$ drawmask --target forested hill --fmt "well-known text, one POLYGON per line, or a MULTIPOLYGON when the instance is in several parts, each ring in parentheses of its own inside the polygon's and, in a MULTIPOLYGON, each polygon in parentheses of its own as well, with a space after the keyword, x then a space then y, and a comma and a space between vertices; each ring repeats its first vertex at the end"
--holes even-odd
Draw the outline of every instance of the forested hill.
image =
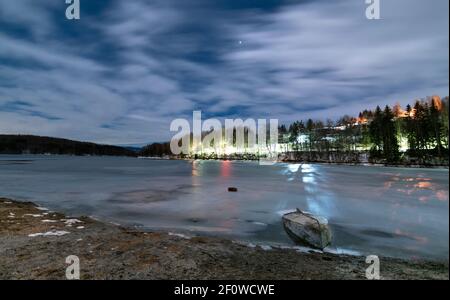
POLYGON ((58 138, 46 137, 27 135, 0 135, 0 154, 46 154, 87 155, 98 155, 121 156, 136 156, 136 152, 119 146, 103 145, 93 143, 76 141, 58 138))

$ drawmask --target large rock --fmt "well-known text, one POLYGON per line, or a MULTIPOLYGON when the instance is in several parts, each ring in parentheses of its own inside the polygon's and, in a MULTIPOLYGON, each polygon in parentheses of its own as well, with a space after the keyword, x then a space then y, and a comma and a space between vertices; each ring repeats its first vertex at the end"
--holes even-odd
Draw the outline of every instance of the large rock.
POLYGON ((331 244, 332 236, 331 231, 328 225, 328 221, 324 218, 319 216, 315 216, 309 213, 297 209, 297 211, 285 214, 282 218, 284 227, 287 233, 292 240, 298 244, 315 248, 322 249, 326 248, 327 246, 331 244))

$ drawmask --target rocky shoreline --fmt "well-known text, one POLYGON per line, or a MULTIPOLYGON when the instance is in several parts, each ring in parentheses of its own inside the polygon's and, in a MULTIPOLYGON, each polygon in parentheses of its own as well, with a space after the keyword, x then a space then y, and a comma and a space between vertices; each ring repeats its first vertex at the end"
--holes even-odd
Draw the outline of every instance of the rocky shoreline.
MULTIPOLYGON (((367 266, 363 257, 322 253, 300 253, 293 249, 264 249, 260 247, 250 247, 228 240, 209 237, 188 237, 182 234, 163 232, 146 232, 97 221, 87 217, 69 218, 62 214, 45 210, 30 202, 21 202, 0 198, 0 279, 66 279, 66 256, 75 255, 79 257, 81 279, 281 279, 343 279, 364 280, 367 266)), ((381 279, 449 279, 448 262, 408 261, 390 258, 380 258, 381 279)))

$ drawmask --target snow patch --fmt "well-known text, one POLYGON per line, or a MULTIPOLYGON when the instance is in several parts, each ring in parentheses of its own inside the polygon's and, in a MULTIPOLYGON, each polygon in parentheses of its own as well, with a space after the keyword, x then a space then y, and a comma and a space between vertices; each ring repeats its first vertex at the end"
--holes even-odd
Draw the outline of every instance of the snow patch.
POLYGON ((70 232, 64 231, 48 231, 50 232, 40 233, 36 233, 27 235, 30 237, 47 236, 61 236, 67 234, 71 233, 70 232))
POLYGON ((29 216, 37 218, 37 217, 41 217, 44 215, 38 214, 25 214, 22 216, 26 217, 24 216, 29 216))
POLYGON ((342 255, 358 256, 362 256, 363 255, 359 252, 354 250, 349 249, 335 248, 336 249, 330 248, 326 248, 324 251, 328 253, 342 255))
POLYGON ((45 220, 41 220, 41 222, 46 223, 52 223, 59 222, 57 220, 43 219, 45 220))
POLYGON ((66 225, 68 227, 72 227, 72 225, 79 223, 83 223, 83 222, 77 219, 61 219, 61 221, 63 221, 66 225))
POLYGON ((307 247, 299 246, 295 247, 293 248, 295 248, 297 252, 302 253, 313 253, 311 252, 317 253, 321 253, 322 255, 323 251, 307 247))
POLYGON ((309 253, 313 252, 318 253, 323 253, 322 251, 308 247, 302 246, 293 246, 281 245, 277 245, 272 247, 283 250, 295 250, 296 252, 303 253, 309 253))
POLYGON ((243 246, 251 248, 255 248, 258 246, 250 242, 241 241, 237 240, 238 241, 232 241, 233 243, 243 246))
POLYGON ((263 250, 267 251, 272 250, 272 247, 268 245, 260 245, 260 248, 263 250))
POLYGON ((170 236, 174 236, 179 237, 185 239, 190 239, 192 238, 188 236, 180 233, 175 233, 169 232, 168 235, 170 236))

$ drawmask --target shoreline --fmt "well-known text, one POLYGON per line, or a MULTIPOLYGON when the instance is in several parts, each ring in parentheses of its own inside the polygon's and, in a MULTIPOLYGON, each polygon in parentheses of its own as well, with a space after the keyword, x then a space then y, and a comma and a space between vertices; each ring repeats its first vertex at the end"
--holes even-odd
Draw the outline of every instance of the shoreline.
MULTIPOLYGON (((198 236, 191 237, 180 233, 157 231, 143 231, 98 221, 88 217, 68 217, 61 213, 48 211, 31 202, 20 202, 0 197, 0 279, 65 279, 66 257, 70 255, 77 255, 80 260, 81 279, 272 279, 341 279, 364 280, 366 267, 365 257, 326 253, 308 252, 300 252, 294 249, 285 249, 277 248, 265 249, 261 246, 250 247, 234 241, 221 238, 198 236)), ((448 262, 415 261, 381 257, 381 279, 449 279, 448 262)))
MULTIPOLYGON (((449 165, 421 165, 411 164, 407 165, 399 164, 386 164, 363 162, 356 163, 336 162, 308 161, 282 160, 278 160, 276 163, 297 164, 308 164, 331 165, 354 166, 377 167, 403 168, 432 169, 438 169, 449 170, 449 165)), ((260 160, 254 159, 255 160, 245 159, 206 159, 184 158, 173 158, 151 157, 139 157, 138 155, 137 159, 160 160, 165 161, 169 160, 192 161, 220 161, 243 162, 257 162, 260 160)))
MULTIPOLYGON (((357 163, 337 162, 309 161, 281 160, 279 160, 275 163, 298 164, 309 164, 345 166, 354 166, 377 167, 397 168, 426 169, 448 170, 450 169, 448 165, 427 165, 405 164, 385 164, 377 163, 361 162, 357 163)), ((257 162, 260 160, 254 159, 255 160, 247 159, 231 159, 233 158, 225 159, 227 158, 219 159, 206 159, 184 158, 165 158, 161 157, 125 156, 92 155, 84 155, 76 156, 78 155, 54 154, 49 155, 45 154, 0 154, 0 158, 2 156, 38 156, 49 157, 53 156, 88 157, 114 157, 119 158, 142 159, 150 160, 167 161, 221 161, 244 162, 257 162)), ((0 163, 2 160, 0 159, 0 163)))

